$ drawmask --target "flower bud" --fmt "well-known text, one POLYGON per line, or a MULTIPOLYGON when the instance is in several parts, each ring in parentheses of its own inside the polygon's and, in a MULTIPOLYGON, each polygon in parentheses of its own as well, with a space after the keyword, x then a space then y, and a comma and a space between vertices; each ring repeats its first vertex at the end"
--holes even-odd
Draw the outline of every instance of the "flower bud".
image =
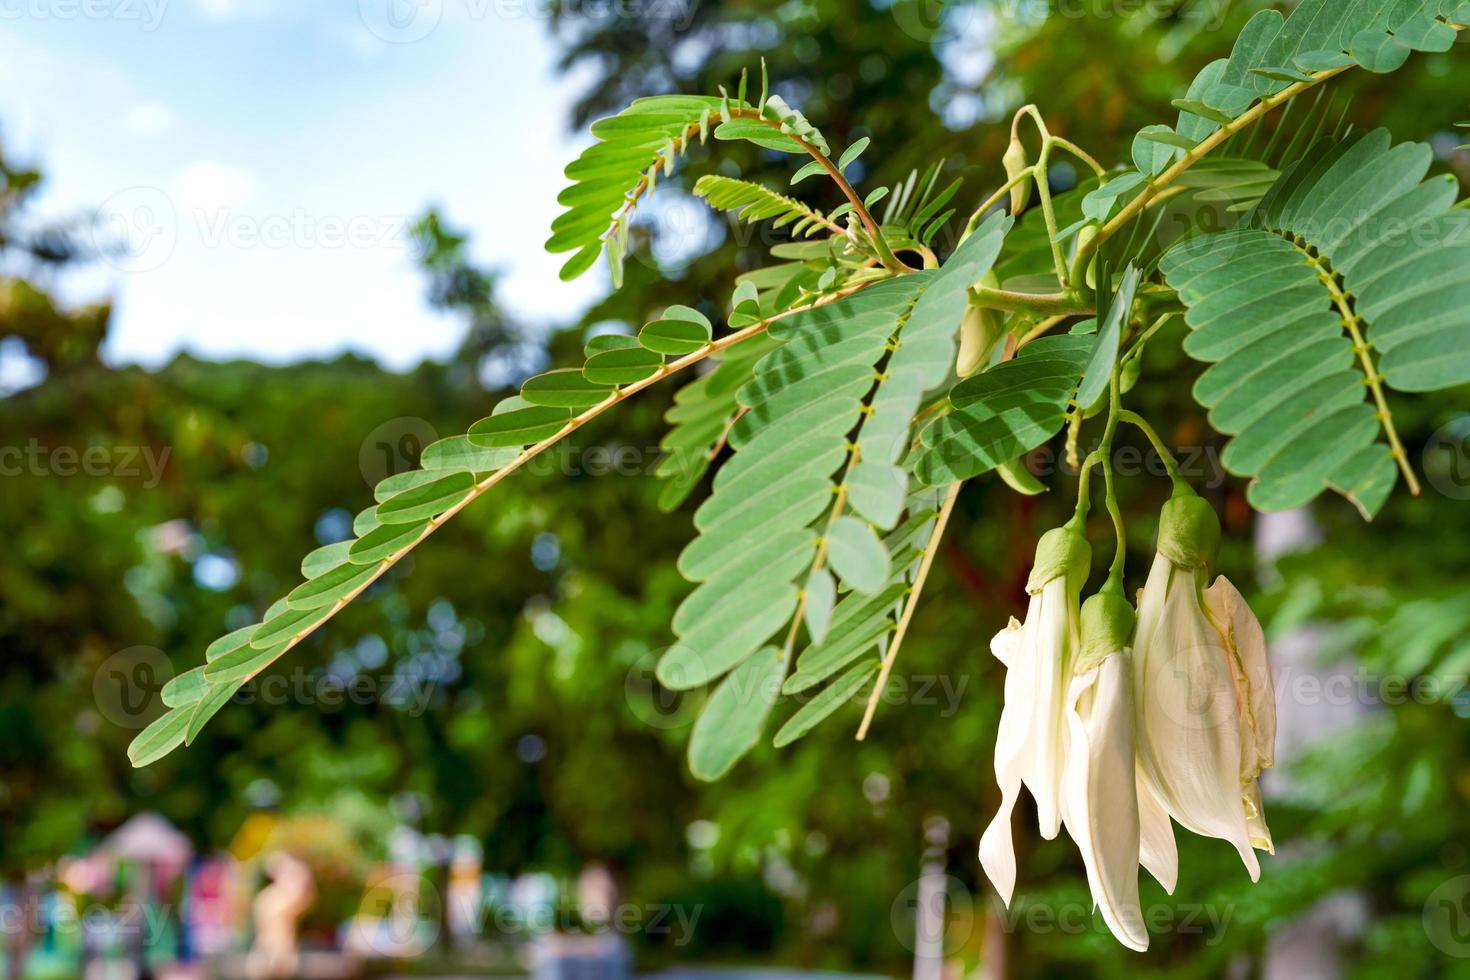
MULTIPOLYGON (((968 377, 983 369, 989 362, 997 344, 1005 334, 1004 316, 1000 311, 972 305, 967 308, 960 330, 960 339, 956 370, 957 375, 962 378, 968 377)), ((998 284, 993 274, 988 274, 979 285, 993 286, 998 284)))
MULTIPOLYGON (((1029 164, 1024 146, 1018 137, 1013 137, 1002 159, 1008 180, 1016 178, 1029 164)), ((1024 210, 1029 201, 1032 188, 1032 180, 1028 178, 1015 184, 1010 190, 1011 214, 1017 215, 1024 210)))
POLYGON ((1090 571, 1091 559, 1091 547, 1083 535, 1067 527, 1059 527, 1046 532, 1038 542, 1033 566, 1027 584, 1027 593, 1038 594, 1047 583, 1065 575, 1080 590, 1081 583, 1090 571))
POLYGON ((1124 361, 1120 370, 1120 391, 1125 394, 1131 391, 1141 376, 1141 357, 1133 356, 1124 361))
POLYGON ((1136 615, 1132 606, 1120 591, 1105 590, 1088 598, 1081 606, 1081 657, 1075 669, 1078 674, 1083 673, 1104 658, 1128 647, 1134 630, 1136 615))
POLYGON ((1207 567, 1215 557, 1221 537, 1221 525, 1213 508, 1203 499, 1191 492, 1174 495, 1161 509, 1158 540, 1158 552, 1166 557, 1175 565, 1182 568, 1207 567))

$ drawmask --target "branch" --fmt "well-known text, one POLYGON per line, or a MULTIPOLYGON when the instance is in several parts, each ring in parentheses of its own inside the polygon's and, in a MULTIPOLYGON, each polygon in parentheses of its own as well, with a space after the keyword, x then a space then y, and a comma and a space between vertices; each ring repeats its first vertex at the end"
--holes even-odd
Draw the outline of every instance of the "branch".
POLYGON ((856 736, 859 741, 864 740, 872 721, 922 592, 940 542, 960 491, 961 483, 957 482, 950 485, 948 494, 942 506, 924 553, 912 587, 893 638, 866 706, 864 715, 856 736))
POLYGON ((833 292, 811 303, 779 313, 712 342, 699 350, 662 365, 652 375, 613 391, 608 397, 571 418, 558 432, 526 448, 508 465, 489 475, 474 486, 469 496, 430 521, 421 534, 402 548, 382 560, 373 576, 336 602, 327 616, 294 636, 281 651, 283 655, 327 622, 427 537, 485 492, 534 458, 601 414, 635 394, 712 355, 734 346, 763 332, 774 322, 837 300, 871 285, 871 281, 833 292))

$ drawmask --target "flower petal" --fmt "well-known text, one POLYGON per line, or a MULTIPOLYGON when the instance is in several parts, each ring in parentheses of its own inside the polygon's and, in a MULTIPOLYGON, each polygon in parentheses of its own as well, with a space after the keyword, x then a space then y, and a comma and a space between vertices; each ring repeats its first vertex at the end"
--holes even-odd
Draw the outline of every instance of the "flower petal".
POLYGON ((1067 825, 1082 854, 1094 901, 1111 931, 1125 946, 1138 951, 1148 950, 1149 938, 1140 907, 1138 884, 1140 837, 1137 782, 1135 774, 1131 672, 1126 651, 1107 656, 1098 667, 1073 679, 1067 698, 1066 717, 1070 735, 1066 782, 1067 825))
POLYGON ((1036 802, 1039 830, 1043 839, 1054 839, 1060 830, 1062 785, 1067 735, 1063 707, 1070 664, 1078 645, 1079 617, 1077 596, 1070 591, 1065 578, 1056 578, 1046 584, 1028 612, 1028 628, 1034 616, 1037 630, 1034 651, 1034 713, 1028 740, 1030 755, 1024 778, 1036 802))
POLYGON ((1256 779, 1261 771, 1273 765, 1276 724, 1276 710, 1274 688, 1263 631, 1257 618, 1237 589, 1221 575, 1204 594, 1206 608, 1214 624, 1224 635, 1227 650, 1231 653, 1228 663, 1237 684, 1242 712, 1242 780, 1249 781, 1256 779))
POLYGON ((1221 838, 1235 845, 1253 880, 1259 879, 1259 865, 1252 848, 1241 793, 1241 727, 1237 712, 1236 686, 1220 635, 1206 617, 1195 575, 1179 570, 1169 577, 1161 614, 1145 636, 1140 616, 1140 644, 1135 650, 1135 695, 1138 700, 1138 757, 1144 780, 1170 815, 1185 828, 1202 835, 1221 838))
POLYGON ((1178 870, 1178 855, 1171 822, 1168 813, 1158 800, 1141 772, 1136 772, 1137 793, 1140 828, 1140 864, 1155 878, 1168 894, 1173 894, 1177 882, 1178 870))

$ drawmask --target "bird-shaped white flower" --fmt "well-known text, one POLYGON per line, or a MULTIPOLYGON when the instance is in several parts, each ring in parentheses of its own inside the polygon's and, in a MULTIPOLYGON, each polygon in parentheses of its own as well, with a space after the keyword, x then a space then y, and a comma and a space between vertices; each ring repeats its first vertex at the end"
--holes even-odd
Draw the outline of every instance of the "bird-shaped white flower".
POLYGON ((1115 585, 1088 599, 1081 610, 1081 648, 1067 691, 1064 710, 1068 733, 1063 803, 1064 822, 1082 854, 1092 897, 1112 933, 1127 947, 1141 952, 1148 948, 1149 941, 1140 906, 1138 879, 1140 832, 1135 755, 1132 659, 1127 644, 1134 627, 1134 612, 1115 585))
POLYGON ((1079 532, 1065 527, 1051 530, 1038 541, 1036 560, 1026 587, 1031 598, 1024 624, 1013 619, 991 642, 992 653, 1007 667, 1002 715, 999 722, 994 761, 995 774, 1002 796, 1000 809, 982 836, 978 855, 984 870, 1007 906, 1011 899, 1017 877, 1010 818, 1024 782, 1036 801, 1041 835, 1049 840, 1055 838, 1061 826, 1064 765, 1067 730, 1064 708, 1071 663, 1079 649, 1079 598, 1090 564, 1091 547, 1079 532))
POLYGON ((1143 865, 1171 892, 1177 876, 1177 854, 1168 817, 1197 834, 1224 839, 1235 846, 1254 882, 1261 872, 1254 848, 1275 853, 1262 808, 1258 776, 1273 764, 1275 729, 1274 694, 1261 626, 1237 590, 1221 576, 1207 589, 1208 568, 1221 536, 1218 519, 1205 500, 1185 491, 1169 501, 1161 514, 1158 551, 1140 599, 1133 655, 1143 865))

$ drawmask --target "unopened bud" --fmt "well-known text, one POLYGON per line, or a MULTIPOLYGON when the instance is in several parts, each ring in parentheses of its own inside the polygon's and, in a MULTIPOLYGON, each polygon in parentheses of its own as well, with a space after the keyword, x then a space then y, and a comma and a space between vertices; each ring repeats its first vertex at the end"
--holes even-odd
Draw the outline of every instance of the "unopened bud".
MULTIPOLYGON (((1028 160, 1024 146, 1018 137, 1013 137, 1002 159, 1008 180, 1013 180, 1028 167, 1028 160)), ((1011 213, 1016 216, 1024 209, 1029 201, 1032 187, 1032 179, 1028 178, 1018 182, 1010 189, 1011 213)))
POLYGON ((1129 645, 1136 622, 1136 612, 1120 591, 1103 591, 1090 597, 1082 604, 1080 616, 1081 658, 1077 667, 1078 672, 1108 656, 1124 649, 1129 645))
POLYGON ((1039 594, 1047 583, 1065 575, 1079 590, 1090 569, 1091 561, 1091 547, 1083 535, 1067 527, 1059 527, 1046 532, 1038 542, 1034 563, 1026 585, 1028 593, 1039 594))
POLYGON ((1161 509, 1157 550, 1180 568, 1196 568, 1208 566, 1214 559, 1221 537, 1220 521, 1213 508, 1207 501, 1191 492, 1177 493, 1161 509))

